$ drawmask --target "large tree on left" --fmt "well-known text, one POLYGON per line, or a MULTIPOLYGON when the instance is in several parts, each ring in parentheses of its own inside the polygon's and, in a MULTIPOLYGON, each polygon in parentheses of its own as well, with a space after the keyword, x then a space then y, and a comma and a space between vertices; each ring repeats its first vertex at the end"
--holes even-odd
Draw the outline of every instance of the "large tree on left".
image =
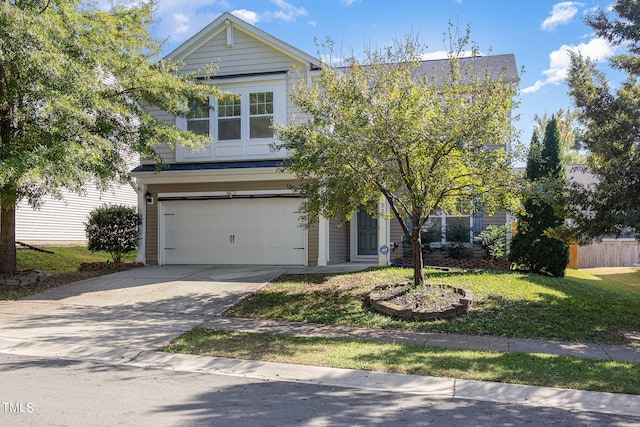
POLYGON ((178 75, 179 65, 156 60, 161 44, 150 35, 155 4, 142 2, 130 7, 115 6, 108 12, 80 0, 0 0, 0 274, 16 271, 15 232, 15 206, 22 199, 36 206, 45 194, 55 194, 62 188, 80 192, 88 185, 105 186, 114 180, 124 181, 128 179, 127 159, 137 155, 155 158, 154 147, 158 142, 196 147, 205 142, 198 137, 157 120, 144 111, 143 106, 152 104, 181 117, 188 113, 188 100, 218 94, 214 86, 197 84, 193 75, 178 75))

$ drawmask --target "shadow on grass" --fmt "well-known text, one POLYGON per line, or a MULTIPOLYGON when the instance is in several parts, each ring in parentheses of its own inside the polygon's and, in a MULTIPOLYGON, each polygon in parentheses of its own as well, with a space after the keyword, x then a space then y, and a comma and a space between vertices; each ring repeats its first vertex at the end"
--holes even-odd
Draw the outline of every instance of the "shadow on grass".
POLYGON ((480 335, 485 334, 521 338, 536 338, 607 344, 625 344, 624 332, 640 330, 640 301, 621 292, 616 292, 570 278, 557 278, 513 272, 428 272, 430 282, 443 282, 463 286, 473 291, 475 298, 473 307, 469 315, 451 320, 421 321, 409 321, 393 318, 373 312, 368 303, 368 294, 377 284, 395 282, 412 272, 400 269, 388 269, 347 275, 286 276, 280 279, 231 309, 226 315, 238 317, 371 327, 408 329, 426 332, 443 332, 480 335))

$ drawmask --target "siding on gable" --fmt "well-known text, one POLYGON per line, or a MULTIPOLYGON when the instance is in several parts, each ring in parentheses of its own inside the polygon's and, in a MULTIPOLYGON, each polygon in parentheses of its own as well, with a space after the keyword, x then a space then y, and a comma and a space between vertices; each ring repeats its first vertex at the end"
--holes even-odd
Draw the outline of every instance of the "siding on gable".
MULTIPOLYGON (((215 62, 218 68, 213 77, 207 84, 228 84, 225 79, 215 80, 215 76, 229 76, 278 71, 292 71, 291 75, 285 79, 286 87, 286 111, 282 119, 288 120, 291 114, 297 113, 297 107, 290 100, 289 94, 292 84, 292 79, 306 79, 307 74, 306 65, 250 36, 235 27, 234 44, 230 49, 226 44, 226 31, 222 31, 192 52, 184 60, 183 72, 194 72, 215 62), (297 66, 301 67, 299 72, 293 69, 297 66)), ((175 150, 167 144, 161 144, 154 149, 168 165, 177 162, 175 150)), ((172 125, 176 124, 176 117, 156 107, 146 106, 149 113, 165 123, 172 125)), ((144 160, 143 164, 150 164, 152 161, 144 160)), ((264 158, 274 157, 270 155, 264 158)))
POLYGON ((95 208, 107 204, 116 204, 137 207, 137 192, 129 185, 115 186, 110 190, 102 193, 94 188, 88 188, 86 194, 81 196, 70 192, 64 192, 62 201, 47 197, 40 209, 35 210, 23 201, 18 204, 16 212, 16 240, 27 243, 52 244, 69 243, 82 244, 86 243, 85 226, 89 213, 95 208))
POLYGON ((222 31, 187 56, 184 60, 185 65, 183 69, 184 72, 194 72, 213 63, 218 67, 216 74, 222 76, 273 71, 289 70, 296 61, 291 57, 257 40, 235 27, 234 32, 234 42, 233 47, 227 47, 226 32, 222 31))

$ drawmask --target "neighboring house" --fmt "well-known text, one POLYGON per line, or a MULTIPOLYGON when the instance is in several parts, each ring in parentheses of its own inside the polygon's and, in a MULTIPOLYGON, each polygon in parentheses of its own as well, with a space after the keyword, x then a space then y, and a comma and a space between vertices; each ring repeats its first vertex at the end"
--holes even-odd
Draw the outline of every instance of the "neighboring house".
MULTIPOLYGON (((184 72, 192 72, 214 61, 218 66, 217 74, 201 81, 241 95, 236 99, 210 100, 210 104, 197 106, 189 119, 176 118, 161 111, 151 109, 151 113, 165 121, 198 133, 211 135, 216 142, 196 153, 182 147, 158 146, 157 150, 167 165, 159 172, 153 163, 145 162, 131 172, 140 187, 139 209, 143 216, 143 235, 138 260, 150 264, 244 264, 323 265, 354 261, 376 261, 388 266, 389 259, 402 253, 381 254, 379 248, 384 245, 392 248, 403 239, 397 220, 378 220, 362 212, 354 214, 348 225, 339 227, 336 220, 322 219, 307 228, 298 207, 301 201, 289 186, 296 183, 292 174, 277 172, 288 153, 284 150, 271 151, 270 146, 277 142, 270 127, 271 122, 285 123, 296 108, 288 99, 292 79, 312 79, 319 75, 320 61, 226 12, 171 53, 167 58, 185 63, 184 72)), ((518 80, 513 54, 479 58, 475 67, 478 72, 510 72, 518 80)), ((441 227, 453 221, 465 221, 477 229, 492 223, 506 224, 506 215, 491 217, 439 217, 441 227)), ((424 64, 424 73, 436 70, 447 61, 430 61, 424 64)), ((389 208, 380 202, 380 211, 385 214, 389 208)))
MULTIPOLYGON (((627 236, 621 237, 610 237, 604 236, 601 242, 597 242, 583 246, 578 246, 574 245, 570 246, 570 259, 568 267, 573 268, 626 267, 632 267, 640 265, 640 244, 632 233, 627 236)), ((583 186, 588 186, 596 182, 596 177, 586 169, 586 165, 573 165, 567 165, 567 177, 570 182, 576 182, 583 186)))
POLYGON ((89 186, 84 194, 80 195, 75 193, 67 192, 62 192, 62 199, 56 199, 52 197, 46 197, 40 209, 34 209, 24 201, 19 203, 16 210, 16 240, 23 243, 48 246, 57 245, 86 245, 85 223, 87 222, 89 213, 95 208, 106 204, 110 205, 114 204, 135 207, 138 202, 138 196, 132 185, 126 185, 113 185, 108 191, 100 192, 94 187, 89 186))

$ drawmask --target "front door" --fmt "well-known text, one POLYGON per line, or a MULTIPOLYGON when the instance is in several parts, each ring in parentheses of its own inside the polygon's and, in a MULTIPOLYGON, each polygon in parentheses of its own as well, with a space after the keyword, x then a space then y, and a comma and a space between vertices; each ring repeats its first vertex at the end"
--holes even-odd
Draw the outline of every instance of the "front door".
POLYGON ((357 256, 374 256, 377 254, 378 234, 378 220, 367 213, 363 211, 359 211, 357 215, 357 256))

